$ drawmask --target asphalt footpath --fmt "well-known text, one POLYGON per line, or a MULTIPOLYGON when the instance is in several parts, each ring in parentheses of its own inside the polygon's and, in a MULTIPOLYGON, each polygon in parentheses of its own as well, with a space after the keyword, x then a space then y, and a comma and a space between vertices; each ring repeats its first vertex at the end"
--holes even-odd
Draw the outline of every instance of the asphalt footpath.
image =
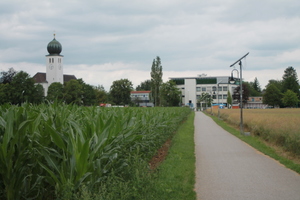
POLYGON ((300 200, 300 175, 282 165, 273 159, 261 153, 221 128, 212 119, 201 112, 196 112, 194 124, 195 126, 195 143, 196 165, 196 181, 195 188, 198 200, 287 200, 300 200))

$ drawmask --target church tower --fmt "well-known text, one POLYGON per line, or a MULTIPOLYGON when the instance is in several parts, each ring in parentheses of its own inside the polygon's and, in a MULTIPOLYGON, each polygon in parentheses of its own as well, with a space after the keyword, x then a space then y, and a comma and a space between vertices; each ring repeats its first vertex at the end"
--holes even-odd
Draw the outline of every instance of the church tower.
POLYGON ((48 83, 48 87, 54 82, 59 82, 62 84, 64 83, 63 76, 63 56, 61 55, 60 54, 62 50, 62 46, 55 38, 55 33, 54 35, 54 39, 48 44, 47 48, 49 55, 46 55, 46 80, 48 83))

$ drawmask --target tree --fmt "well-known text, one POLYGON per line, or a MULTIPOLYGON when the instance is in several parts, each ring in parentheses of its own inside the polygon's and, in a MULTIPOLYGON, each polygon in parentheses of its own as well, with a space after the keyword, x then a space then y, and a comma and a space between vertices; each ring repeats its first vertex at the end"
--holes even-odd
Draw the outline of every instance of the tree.
POLYGON ((95 105, 96 103, 96 94, 92 86, 88 84, 85 83, 82 79, 78 79, 79 84, 81 84, 83 90, 82 97, 82 104, 86 106, 88 106, 95 105))
POLYGON ((279 80, 276 80, 273 79, 269 80, 269 82, 266 87, 266 88, 271 85, 273 85, 277 88, 278 88, 280 92, 283 92, 283 81, 279 80))
POLYGON ((34 92, 35 94, 33 96, 33 103, 38 104, 39 104, 43 102, 45 97, 44 96, 44 90, 43 86, 39 84, 35 84, 34 88, 34 92))
POLYGON ((100 103, 106 103, 108 100, 108 95, 103 86, 101 85, 97 85, 99 86, 94 86, 94 90, 96 95, 96 102, 99 106, 100 103))
POLYGON ((295 93, 291 90, 288 89, 283 95, 282 101, 285 106, 290 107, 296 107, 299 101, 296 93, 295 93))
POLYGON ((140 82, 142 83, 136 87, 136 91, 150 91, 151 89, 151 80, 145 80, 144 82, 140 82))
POLYGON ((198 103, 200 104, 200 110, 201 108, 201 102, 204 102, 206 107, 209 105, 210 107, 212 103, 213 101, 213 100, 212 96, 208 93, 205 93, 203 91, 198 99, 198 103))
POLYGON ((282 94, 280 90, 276 87, 276 84, 268 84, 266 88, 265 93, 263 95, 263 103, 275 107, 275 106, 279 106, 283 103, 281 101, 282 97, 282 94))
POLYGON ((173 81, 171 80, 167 82, 162 84, 161 87, 161 105, 164 106, 179 106, 181 99, 181 91, 176 87, 176 83, 173 81))
POLYGON ((0 78, 0 83, 6 84, 7 83, 11 83, 13 79, 13 78, 16 74, 17 73, 13 68, 9 68, 9 70, 7 72, 3 71, 0 73, 1 77, 0 78))
POLYGON ((130 104, 131 102, 130 93, 133 89, 133 85, 132 82, 127 79, 121 79, 113 82, 112 86, 110 88, 110 95, 112 99, 113 102, 118 105, 130 104))
POLYGON ((285 69, 287 70, 284 71, 283 80, 283 91, 281 92, 287 92, 285 91, 290 90, 297 94, 299 97, 299 86, 297 74, 296 70, 292 67, 291 66, 285 69))
POLYGON ((159 106, 160 104, 160 97, 159 99, 160 91, 160 87, 163 81, 162 80, 162 75, 163 75, 162 71, 162 67, 160 57, 157 56, 156 59, 153 60, 151 71, 151 93, 153 97, 155 106, 159 106))
POLYGON ((249 96, 259 96, 263 95, 261 93, 261 88, 259 84, 258 80, 255 76, 254 82, 249 82, 251 83, 245 82, 243 83, 246 84, 249 90, 249 96))
POLYGON ((232 103, 232 97, 230 92, 228 89, 227 96, 227 106, 228 108, 231 107, 232 103))
POLYGON ((8 94, 9 89, 9 85, 8 83, 6 84, 0 84, 0 104, 9 103, 9 101, 10 101, 8 97, 9 97, 9 92, 8 94))
POLYGON ((9 90, 9 94, 10 102, 13 104, 20 104, 24 102, 27 102, 34 103, 34 99, 35 99, 37 95, 41 95, 42 94, 38 94, 36 89, 34 80, 29 75, 29 74, 23 71, 20 71, 14 76, 10 84, 9 90))
MULTIPOLYGON (((250 92, 249 91, 249 87, 247 83, 242 83, 242 88, 243 94, 242 99, 243 97, 242 101, 244 102, 248 102, 247 101, 249 97, 250 92)), ((232 96, 233 100, 238 101, 236 102, 240 102, 240 86, 239 86, 235 88, 234 93, 232 96)))
POLYGON ((254 82, 252 84, 253 89, 259 93, 261 93, 261 88, 258 80, 257 77, 255 77, 254 82))
POLYGON ((51 84, 48 89, 47 94, 47 101, 48 99, 51 103, 52 102, 56 100, 59 101, 63 101, 64 89, 63 85, 59 82, 55 82, 51 84))
POLYGON ((83 87, 77 80, 73 79, 72 79, 65 84, 64 89, 64 96, 65 102, 69 104, 73 103, 78 105, 82 105, 83 103, 83 99, 82 101, 83 95, 83 87))

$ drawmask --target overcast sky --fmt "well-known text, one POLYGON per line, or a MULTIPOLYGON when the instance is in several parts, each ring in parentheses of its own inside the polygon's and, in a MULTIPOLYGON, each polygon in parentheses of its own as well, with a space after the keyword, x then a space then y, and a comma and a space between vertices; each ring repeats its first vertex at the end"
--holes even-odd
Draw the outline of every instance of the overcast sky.
MULTIPOLYGON (((270 79, 276 79, 281 80, 285 69, 289 66, 293 66, 299 75, 300 67, 300 0, 213 0, 207 1, 199 0, 82 0, 0 0, 0 71, 6 71, 11 67, 18 71, 22 70, 27 72, 32 76, 37 72, 46 72, 46 65, 47 45, 53 38, 54 30, 57 39, 62 45, 62 55, 64 55, 64 73, 74 75, 92 85, 103 85, 107 91, 114 80, 127 78, 133 83, 135 87, 143 81, 149 79, 153 59, 157 56, 161 58, 163 69, 163 78, 166 82, 169 77, 196 76, 203 73, 209 76, 229 76, 232 70, 229 66, 244 55, 250 52, 243 62, 243 77, 245 81, 253 81, 256 76, 263 89, 270 79)), ((238 70, 240 65, 235 65, 238 70)))

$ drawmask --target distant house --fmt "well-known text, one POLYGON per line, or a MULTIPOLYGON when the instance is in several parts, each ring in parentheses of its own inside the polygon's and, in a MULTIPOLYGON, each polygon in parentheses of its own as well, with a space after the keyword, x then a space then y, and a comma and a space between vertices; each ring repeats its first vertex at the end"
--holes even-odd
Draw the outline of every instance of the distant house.
MULTIPOLYGON (((259 96, 260 97, 248 97, 247 103, 243 103, 243 108, 250 109, 264 109, 270 106, 267 104, 263 104, 263 97, 259 96)), ((232 108, 235 109, 240 109, 239 104, 233 104, 232 108)))
POLYGON ((61 55, 60 54, 62 50, 62 45, 55 39, 55 35, 54 34, 54 39, 50 42, 48 43, 47 48, 49 55, 46 55, 46 73, 40 72, 36 73, 33 77, 36 83, 42 85, 44 89, 44 95, 47 96, 48 88, 52 83, 57 82, 64 84, 64 83, 77 78, 73 75, 67 75, 63 74, 63 56, 61 55))
POLYGON ((131 101, 133 102, 137 105, 141 107, 152 107, 154 106, 153 102, 149 101, 151 100, 151 91, 131 91, 131 101))
POLYGON ((263 97, 259 96, 260 97, 249 97, 246 104, 245 102, 243 107, 245 108, 254 109, 264 109, 268 107, 268 105, 267 104, 263 104, 263 97))

